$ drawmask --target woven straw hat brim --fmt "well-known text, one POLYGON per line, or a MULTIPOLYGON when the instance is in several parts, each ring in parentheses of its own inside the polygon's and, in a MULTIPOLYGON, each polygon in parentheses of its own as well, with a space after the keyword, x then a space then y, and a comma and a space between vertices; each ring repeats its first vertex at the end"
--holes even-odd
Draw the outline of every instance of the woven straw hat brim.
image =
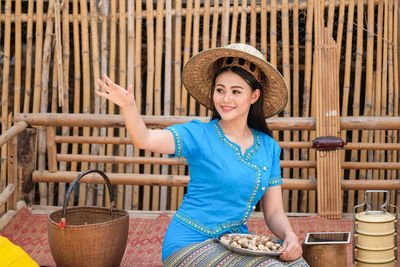
POLYGON ((209 109, 213 108, 211 93, 211 89, 214 75, 218 69, 217 63, 219 58, 230 57, 240 57, 253 63, 258 66, 267 78, 264 84, 264 115, 266 118, 275 115, 284 109, 288 101, 288 92, 286 82, 280 73, 275 67, 265 60, 246 52, 235 49, 224 47, 219 48, 212 48, 201 52, 193 56, 186 64, 183 69, 182 76, 182 80, 183 84, 188 91, 190 95, 194 97, 197 101, 209 109))

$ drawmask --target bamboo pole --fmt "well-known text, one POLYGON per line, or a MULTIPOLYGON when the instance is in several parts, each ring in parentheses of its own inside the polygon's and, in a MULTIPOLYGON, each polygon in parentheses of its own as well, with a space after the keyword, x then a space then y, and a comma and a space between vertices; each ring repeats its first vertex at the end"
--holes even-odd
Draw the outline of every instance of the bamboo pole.
MULTIPOLYGON (((110 180, 111 184, 120 184, 143 185, 152 185, 175 186, 186 186, 189 180, 189 176, 181 175, 161 175, 133 174, 106 173, 110 180)), ((33 182, 48 181, 53 181, 72 182, 78 173, 70 172, 63 172, 53 173, 46 171, 35 171, 33 174, 33 182)), ((299 179, 285 179, 284 177, 282 187, 286 189, 311 190, 315 190, 315 180, 309 180, 307 181, 299 179)), ((88 174, 80 180, 84 183, 104 184, 104 179, 95 174, 88 174)), ((380 184, 364 184, 364 186, 379 186, 387 188, 396 188, 400 186, 397 181, 394 181, 388 185, 380 184)), ((352 184, 346 184, 347 187, 355 186, 352 184)))
MULTIPOLYGON (((230 43, 236 43, 237 37, 238 26, 239 10, 239 0, 234 0, 233 3, 232 23, 230 37, 230 43)), ((208 25, 209 15, 209 0, 207 1, 208 3, 206 8, 206 3, 204 3, 204 10, 203 21, 207 21, 207 25, 204 22, 204 29, 208 29, 206 27, 208 25)), ((265 25, 266 27, 266 20, 262 21, 262 25, 265 23, 264 27, 265 25)), ((265 12, 265 19, 266 17, 266 10, 260 12, 265 12)), ((267 4, 265 3, 267 2, 262 2, 263 5, 267 4)), ((207 49, 204 46, 203 47, 203 49, 207 49)), ((265 45, 265 50, 266 48, 266 43, 265 45)))
MULTIPOLYGON (((355 72, 354 83, 353 81, 354 90, 352 110, 354 116, 360 116, 360 106, 361 86, 362 72, 363 50, 363 22, 364 6, 362 0, 357 0, 357 38, 356 53, 355 72)), ((352 211, 354 206, 355 198, 355 192, 351 190, 348 193, 348 211, 352 211)), ((359 141, 359 130, 352 130, 352 142, 355 143, 359 141)), ((353 163, 358 160, 358 152, 352 149, 350 159, 353 163)), ((352 169, 349 173, 349 180, 356 180, 356 171, 352 169)), ((358 195, 358 203, 362 203, 362 197, 363 193, 359 192, 358 195)))
MULTIPOLYGON (((291 117, 291 81, 290 76, 291 78, 290 67, 290 56, 289 39, 290 41, 289 32, 289 19, 288 0, 283 0, 282 3, 282 35, 282 58, 283 56, 282 62, 283 76, 286 82, 288 89, 288 101, 282 114, 286 117, 291 117)), ((287 149, 283 149, 283 159, 286 160, 290 159, 290 151, 287 149)), ((290 132, 285 130, 283 134, 284 136, 284 141, 290 141, 290 132)), ((290 169, 283 169, 283 177, 289 177, 290 173, 290 169)), ((289 192, 284 190, 283 195, 283 199, 289 200, 289 192)), ((284 205, 285 211, 289 211, 289 201, 285 201, 284 205)))
MULTIPOLYGON (((55 139, 55 127, 46 127, 46 135, 47 143, 46 141, 47 153, 47 169, 51 171, 58 171, 56 158, 57 150, 55 139)), ((53 64, 52 71, 51 94, 51 98, 50 111, 53 113, 57 113, 57 109, 58 105, 57 103, 58 99, 58 75, 57 64, 53 64)), ((49 205, 57 205, 58 201, 54 197, 55 194, 54 183, 49 183, 48 188, 48 201, 49 205)), ((56 43, 55 37, 53 38, 52 43, 53 58, 53 62, 57 62, 58 58, 57 53, 54 48, 56 43)), ((63 144, 64 146, 67 144, 63 144)))
MULTIPOLYGON (((80 89, 81 78, 80 63, 80 54, 81 50, 80 48, 79 25, 78 17, 79 13, 78 11, 79 9, 79 4, 78 0, 73 0, 73 18, 74 16, 73 25, 73 29, 74 51, 74 102, 73 111, 75 114, 80 113, 81 92, 80 89)), ((75 125, 69 125, 73 127, 73 136, 79 136, 79 128, 75 125)), ((76 144, 72 144, 72 154, 78 154, 78 147, 76 144)), ((71 171, 76 171, 78 168, 78 163, 71 163, 71 171)), ((72 199, 71 199, 70 203, 74 203, 75 189, 71 195, 72 199)))
POLYGON ((15 55, 14 78, 14 113, 18 113, 22 111, 20 109, 21 89, 21 47, 22 39, 21 34, 22 30, 21 19, 21 0, 16 0, 15 3, 15 14, 16 18, 15 23, 15 55))
MULTIPOLYGON (((155 61, 155 73, 154 88, 155 98, 154 111, 154 115, 161 115, 161 95, 162 85, 161 85, 163 54, 163 34, 164 36, 163 27, 164 27, 163 23, 164 17, 163 18, 164 2, 162 1, 157 1, 157 8, 156 31, 156 38, 155 61)), ((160 210, 160 186, 152 186, 152 210, 160 210)), ((158 174, 161 172, 160 165, 153 165, 153 173, 158 174)), ((154 153, 154 157, 158 157, 162 156, 158 153, 154 153)))
MULTIPOLYGON (((147 16, 146 17, 146 28, 147 38, 146 42, 147 46, 147 62, 146 99, 146 107, 145 114, 149 116, 149 115, 153 115, 154 109, 154 72, 155 64, 154 31, 154 23, 152 14, 153 12, 153 1, 147 0, 146 3, 147 16)), ((144 186, 143 195, 143 210, 150 210, 150 198, 151 190, 150 186, 144 186)), ((144 174, 151 174, 151 165, 144 165, 144 174)), ((145 150, 145 155, 146 157, 151 155, 151 152, 145 150)))
POLYGON ((58 73, 58 84, 59 106, 63 105, 64 86, 63 75, 62 47, 61 34, 61 25, 60 8, 60 4, 58 0, 56 0, 54 4, 54 22, 56 46, 55 45, 57 57, 57 61, 54 60, 54 64, 56 64, 58 73))
MULTIPOLYGON (((110 25, 108 26, 110 30, 110 34, 109 38, 110 42, 109 47, 109 63, 108 67, 109 67, 108 73, 111 80, 116 81, 116 59, 117 25, 117 1, 111 1, 110 8, 110 25)), ((109 194, 108 190, 103 191, 103 189, 97 190, 104 198, 100 201, 104 201, 107 208, 110 204, 109 199, 109 194)), ((109 101, 108 104, 108 114, 116 114, 116 109, 115 104, 109 101)), ((106 152, 107 155, 113 155, 114 146, 110 145, 107 145, 106 152)), ((105 169, 107 173, 113 171, 113 165, 107 164, 105 169)), ((108 129, 107 135, 113 137, 114 133, 113 129, 108 129)))
MULTIPOLYGON (((126 13, 126 9, 125 11, 126 5, 125 0, 120 0, 119 3, 119 79, 119 83, 123 88, 127 88, 126 79, 126 60, 127 62, 126 53, 126 24, 127 20, 126 13)), ((123 209, 124 185, 117 185, 117 206, 119 209, 123 209)), ((122 144, 119 148, 119 155, 121 156, 125 155, 126 151, 126 147, 122 144)), ((119 128, 119 137, 126 137, 126 128, 119 128)), ((125 172, 125 166, 119 163, 118 168, 118 172, 121 173, 125 172)), ((121 110, 118 111, 121 112, 121 110)))
MULTIPOLYGON (((142 11, 142 1, 138 0, 136 2, 136 24, 135 22, 136 30, 135 56, 135 98, 140 113, 141 111, 141 94, 142 88, 141 66, 141 62, 142 28, 142 16, 140 15, 142 11)), ((139 209, 139 188, 134 186, 134 190, 132 199, 133 205, 133 209, 139 209)), ((139 172, 139 166, 135 164, 134 168, 134 172, 137 173, 139 172)), ((134 151, 134 156, 139 155, 139 149, 135 148, 134 151)))
MULTIPOLYGON (((194 50, 195 48, 191 42, 192 38, 198 38, 198 31, 196 37, 195 28, 193 24, 193 19, 195 15, 193 11, 193 0, 188 1, 186 8, 187 12, 186 17, 186 21, 187 25, 185 25, 185 44, 184 61, 185 64, 189 59, 195 52, 194 50), (192 53, 189 52, 192 50, 192 53)), ((196 100, 191 96, 187 92, 186 88, 182 91, 183 101, 182 99, 183 106, 191 117, 196 115, 196 100), (188 99, 189 103, 185 103, 188 99)), ((183 193, 182 188, 178 188, 178 207, 180 202, 183 198, 183 193)), ((196 45, 198 45, 198 41, 197 43, 196 45)))
MULTIPOLYGON (((108 27, 109 5, 109 1, 100 0, 98 4, 99 11, 100 15, 101 26, 100 55, 101 53, 100 60, 101 60, 100 65, 100 73, 103 74, 108 72, 108 27)), ((97 194, 96 205, 103 205, 104 186, 100 184, 96 186, 96 196, 97 194)), ((100 97, 100 114, 107 114, 107 104, 106 99, 100 97)), ((105 137, 107 135, 107 131, 105 127, 101 127, 99 133, 101 137, 105 137)), ((106 146, 102 145, 99 152, 100 155, 105 155, 106 151, 106 146)), ((104 164, 98 164, 98 170, 104 170, 104 164)))
MULTIPOLYGON (((172 5, 171 1, 166 1, 165 30, 165 59, 164 63, 165 67, 164 78, 164 115, 168 117, 171 113, 171 94, 172 80, 171 82, 173 65, 172 62, 172 54, 173 50, 172 43, 172 15, 171 13, 172 9, 172 5)), ((160 210, 164 211, 167 210, 167 192, 168 188, 162 185, 160 192, 160 210)), ((161 174, 164 175, 168 174, 168 165, 162 165, 161 170, 161 174)), ((161 158, 165 159, 167 158, 167 154, 163 154, 161 158)))
MULTIPOLYGON (((313 0, 308 0, 307 5, 306 27, 305 38, 305 63, 304 80, 302 102, 302 117, 309 117, 310 115, 311 82, 312 64, 312 47, 313 13, 313 0)), ((307 212, 308 192, 305 192, 302 198, 300 205, 300 212, 307 212)), ((306 149, 302 149, 300 158, 303 160, 308 160, 308 155, 309 151, 306 149)), ((309 141, 309 131, 302 131, 302 141, 309 141)), ((301 169, 301 175, 302 179, 308 179, 308 169, 301 169)))
MULTIPOLYGON (((53 114, 49 113, 43 114, 20 113, 14 115, 14 122, 25 121, 31 126, 71 126, 81 127, 85 126, 90 127, 124 127, 123 115, 84 114, 53 114)), ((340 128, 346 130, 376 130, 380 129, 389 130, 397 130, 400 126, 400 117, 383 117, 361 116, 355 117, 349 116, 340 118, 340 128)), ((292 117, 288 118, 282 117, 277 118, 269 118, 266 120, 269 126, 273 130, 303 130, 314 131, 316 127, 315 117, 292 117)), ((211 119, 208 117, 177 116, 145 116, 144 114, 143 119, 148 128, 164 128, 176 124, 184 123, 196 119, 202 122, 207 122, 211 119)))
MULTIPOLYGON (((151 185, 180 186, 186 186, 189 180, 189 176, 176 175, 172 176, 168 175, 153 175, 150 177, 144 174, 129 174, 107 173, 107 175, 110 179, 111 184, 128 184, 139 185, 146 184, 151 185)), ((391 180, 386 182, 382 181, 366 180, 359 181, 341 180, 341 188, 344 190, 354 190, 358 189, 367 190, 400 190, 400 184, 398 180, 391 180)), ((63 172, 53 173, 46 171, 35 171, 33 174, 33 182, 48 181, 56 181, 71 182, 79 174, 75 172, 63 172)), ((315 180, 290 179, 284 178, 283 179, 282 189, 315 190, 317 185, 315 180)), ((104 180, 95 174, 88 174, 80 180, 85 183, 92 183, 96 184, 100 183, 104 184, 104 180)))
POLYGON ((256 47, 256 38, 257 18, 257 14, 255 10, 256 8, 256 0, 251 0, 250 5, 251 9, 250 14, 250 45, 254 47, 256 47))
MULTIPOLYGON (((200 0, 195 0, 194 6, 193 19, 193 33, 192 54, 195 54, 199 52, 200 38, 200 0)), ((194 100, 192 97, 191 100, 193 99, 190 103, 190 114, 195 114, 196 112, 196 108, 197 104, 194 100)), ((203 115, 205 115, 205 108, 201 105, 199 105, 201 106, 203 115)), ((182 201, 183 199, 183 194, 182 196, 182 201)), ((178 202, 180 203, 179 199, 178 202)))
MULTIPOLYGON (((99 91, 101 89, 96 81, 99 80, 101 76, 100 73, 101 62, 100 61, 99 49, 98 24, 98 19, 96 1, 92 0, 90 2, 90 18, 91 45, 91 49, 93 72, 93 86, 95 91, 99 91)), ((94 206, 94 201, 95 187, 89 185, 87 189, 87 194, 86 205, 94 206)), ((96 93, 94 96, 94 114, 101 114, 101 99, 96 93)), ((101 149, 99 145, 92 144, 91 149, 91 155, 99 155, 101 149)), ((101 130, 97 127, 94 127, 91 136, 99 136, 101 130)), ((90 169, 94 169, 98 168, 96 164, 90 162, 89 167, 90 169)), ((117 208, 122 208, 121 206, 117 208)), ((117 204, 118 206, 118 199, 117 204)))
MULTIPOLYGON (((176 116, 182 115, 183 111, 184 111, 182 103, 181 92, 182 88, 181 81, 181 77, 182 57, 181 53, 182 49, 182 35, 181 37, 182 29, 182 18, 181 14, 182 10, 182 3, 180 0, 175 2, 175 9, 178 15, 175 17, 174 48, 175 48, 174 53, 174 105, 173 114, 176 116)), ((177 205, 177 201, 178 187, 170 187, 170 210, 176 209, 177 205)), ((171 171, 172 175, 176 175, 182 172, 182 169, 177 166, 172 166, 171 171)))
MULTIPOLYGON (((202 50, 209 49, 210 43, 209 45, 210 39, 209 33, 210 21, 210 11, 209 13, 210 5, 210 0, 206 0, 203 4, 204 11, 203 16, 203 20, 202 45, 202 50)), ((198 115, 202 116, 206 116, 208 112, 207 108, 203 105, 199 105, 199 113, 198 115)), ((236 34, 237 33, 233 33, 233 29, 232 28, 231 37, 232 39, 232 34, 236 34)), ((199 17, 201 16, 199 13, 199 17)), ((236 23, 237 25, 237 20, 236 23)))
MULTIPOLYGON (((86 155, 82 155, 58 154, 51 160, 56 160, 60 162, 64 161, 69 162, 91 162, 102 163, 125 164, 154 164, 177 165, 187 165, 185 159, 178 158, 178 159, 159 158, 149 157, 144 157, 108 156, 86 155)), ((341 166, 342 169, 372 169, 391 170, 400 169, 400 164, 397 162, 351 162, 343 162, 341 166)), ((281 168, 304 168, 315 169, 317 166, 317 162, 313 161, 287 160, 289 161, 281 160, 281 168)), ((53 128, 52 126, 47 128, 53 128)))
MULTIPOLYGON (((293 110, 292 115, 298 118, 299 114, 299 54, 299 45, 298 41, 299 37, 298 30, 299 32, 298 26, 299 22, 298 15, 298 0, 294 0, 293 5, 293 24, 292 28, 293 34, 293 80, 293 86, 292 90, 293 94, 293 110)), ((299 192, 293 189, 292 194, 292 199, 291 208, 292 212, 298 212, 298 204, 299 192)), ((293 149, 293 160, 299 160, 299 149, 293 149)), ((296 142, 299 141, 299 131, 294 131, 292 140, 296 142)), ((293 177, 296 178, 300 176, 299 169, 293 169, 293 177)), ((303 194, 299 197, 302 198, 303 194)))
MULTIPOLYGON (((52 50, 51 48, 53 33, 54 24, 52 16, 48 16, 48 19, 46 23, 46 27, 45 38, 43 48, 42 70, 41 85, 40 109, 40 113, 48 113, 48 91, 50 71, 51 54, 52 50)), ((43 171, 46 167, 46 146, 47 140, 45 127, 39 127, 38 136, 38 169, 43 171)), ((54 196, 48 189, 48 184, 39 184, 40 198, 40 204, 42 205, 53 204, 53 199, 47 199, 54 196)), ((48 14, 54 14, 54 0, 50 0, 48 8, 48 14)))
MULTIPOLYGON (((110 138, 108 137, 85 137, 81 136, 77 137, 73 136, 56 136, 55 140, 57 144, 58 143, 76 143, 80 144, 84 143, 99 144, 130 144, 133 142, 127 137, 123 138, 115 137, 110 138)), ((342 149, 351 150, 377 150, 375 149, 392 151, 400 149, 400 144, 386 143, 368 143, 364 144, 356 142, 355 143, 349 142, 344 145, 342 149)), ((301 141, 297 142, 292 141, 290 142, 277 142, 281 148, 298 148, 296 149, 305 148, 312 148, 312 142, 305 141, 301 141)), ((25 121, 19 121, 25 123, 25 121)))
MULTIPOLYGON (((348 107, 350 90, 351 76, 352 52, 353 34, 353 30, 354 24, 353 26, 354 16, 354 0, 349 0, 349 6, 347 14, 347 27, 346 31, 347 33, 346 37, 345 58, 345 66, 343 86, 343 90, 342 107, 341 116, 344 117, 348 115, 348 107)), ((350 191, 348 194, 348 201, 351 206, 350 202, 354 204, 354 191, 350 191)), ((347 132, 342 130, 341 135, 343 138, 347 137, 347 132)), ((344 152, 341 153, 342 163, 345 159, 345 154, 344 152)), ((344 178, 344 174, 343 170, 341 174, 344 178)), ((340 60, 340 55, 336 58, 340 60)))
MULTIPOLYGON (((4 30, 4 43, 3 66, 2 87, 1 110, 1 134, 5 133, 8 128, 8 103, 9 87, 10 65, 10 57, 11 27, 11 17, 10 19, 11 11, 11 1, 7 0, 4 7, 5 11, 6 18, 4 30)), ((4 144, 1 150, 1 169, 0 176, 1 174, 0 183, 0 192, 6 187, 7 181, 7 161, 8 145, 4 144)), ((4 212, 4 209, 0 210, 4 212)))
MULTIPOLYGON (((381 103, 380 105, 381 109, 379 113, 380 116, 388 116, 387 111, 388 103, 387 99, 388 95, 388 43, 389 35, 388 31, 389 17, 388 0, 384 0, 383 4, 384 4, 383 32, 383 36, 382 59, 382 65, 381 80, 382 82, 380 86, 381 90, 381 103)), ((374 151, 374 160, 382 162, 386 161, 386 151, 374 151)), ((387 131, 381 130, 378 135, 373 142, 385 142, 387 134, 387 131)), ((378 193, 378 205, 382 205, 385 201, 385 193, 378 193)), ((377 176, 375 179, 385 179, 385 173, 384 169, 379 171, 375 172, 377 176)), ((388 161, 392 160, 387 156, 388 161)), ((388 175, 388 179, 390 179, 389 174, 388 175)))
MULTIPOLYGON (((377 25, 377 33, 376 44, 377 44, 376 51, 376 60, 375 79, 375 83, 373 95, 376 98, 371 101, 375 104, 372 111, 371 109, 371 115, 380 116, 381 111, 382 99, 382 46, 383 19, 383 0, 378 4, 377 25)), ((379 161, 380 153, 377 151, 371 152, 373 151, 368 151, 368 161, 379 161)), ((379 143, 381 131, 372 132, 372 130, 369 134, 369 139, 371 142, 373 137, 375 141, 379 143)), ((378 204, 378 194, 372 194, 372 203, 378 204)), ((373 173, 372 179, 378 179, 379 173, 376 169, 373 173)))
MULTIPOLYGON (((373 76, 373 61, 374 57, 373 53, 374 45, 374 2, 371 0, 368 1, 367 18, 367 45, 366 54, 365 89, 364 116, 371 116, 372 112, 372 96, 373 90, 372 92, 373 76)), ((362 150, 360 156, 360 162, 367 162, 367 155, 368 151, 362 150)), ((368 143, 368 131, 362 131, 362 135, 361 140, 362 143, 368 143)), ((367 179, 366 172, 365 170, 361 170, 359 174, 359 179, 367 179)), ((363 198, 363 196, 360 197, 363 198)))
MULTIPOLYGON (((247 17, 247 11, 246 13, 247 5, 247 0, 242 0, 241 20, 240 29, 240 43, 246 43, 246 35, 247 17)), ((218 14, 215 14, 215 12, 219 12, 216 9, 216 5, 214 1, 214 19, 215 21, 215 18, 218 18, 218 14)), ((218 22, 213 21, 213 28, 215 24, 218 24, 218 22)))
MULTIPOLYGON (((393 25, 395 22, 393 19, 393 0, 389 0, 387 8, 388 22, 387 32, 388 30, 387 36, 387 40, 385 37, 385 44, 387 42, 387 47, 388 53, 387 57, 388 79, 387 87, 388 87, 388 106, 387 114, 392 117, 394 114, 394 101, 393 97, 394 93, 394 88, 393 79, 394 81, 393 72, 393 25)), ((387 171, 387 179, 389 180, 396 179, 395 171, 387 171)), ((396 203, 396 192, 392 191, 390 195, 390 203, 396 203)), ((393 155, 393 151, 387 151, 387 158, 389 162, 394 162, 393 155)), ((392 143, 394 138, 393 131, 388 131, 387 135, 389 136, 388 141, 392 143)), ((390 212, 395 212, 392 208, 390 212)), ((383 138, 383 135, 380 137, 383 138)))
POLYGON ((18 121, 20 122, 15 123, 12 127, 8 129, 0 135, 0 146, 2 146, 5 144, 15 136, 16 136, 24 131, 28 126, 27 122, 23 121, 18 121))
MULTIPOLYGON (((343 30, 345 18, 344 16, 345 10, 345 2, 344 0, 340 0, 339 6, 338 19, 338 26, 337 30, 336 41, 338 48, 337 63, 338 61, 338 74, 340 69, 340 68, 342 40, 343 34, 343 30)), ((349 29, 349 24, 348 27, 349 29)))
MULTIPOLYGON (((202 33, 203 41, 203 50, 211 48, 210 47, 210 0, 205 0, 203 6, 204 6, 203 23, 203 29, 202 33)), ((236 34, 237 30, 233 28, 235 24, 235 16, 233 15, 232 29, 231 36, 231 43, 235 42, 236 40, 236 34)), ((236 14, 236 28, 237 28, 237 24, 238 14, 236 14)), ((237 3, 237 0, 234 0, 234 3, 237 3)))
POLYGON ((230 14, 229 10, 230 4, 230 0, 223 0, 222 3, 222 9, 221 28, 220 27, 221 35, 221 46, 227 46, 229 41, 229 30, 230 14))
POLYGON ((213 16, 212 26, 211 39, 211 48, 217 47, 217 36, 218 30, 219 12, 221 11, 219 7, 219 1, 214 1, 213 16))
POLYGON ((261 4, 261 15, 260 13, 261 19, 261 35, 260 46, 260 50, 263 55, 266 60, 267 58, 267 54, 268 50, 267 45, 267 31, 268 33, 267 26, 267 3, 266 1, 262 1, 261 4))
MULTIPOLYGON (((135 10, 134 1, 128 1, 127 10, 128 47, 127 54, 127 84, 133 87, 135 83, 135 76, 134 78, 135 70, 135 16, 135 10)), ((126 185, 125 188, 124 205, 124 209, 130 210, 132 209, 133 193, 134 189, 132 185, 126 185)), ((126 157, 133 157, 133 146, 131 142, 126 146, 126 157)), ((127 164, 126 169, 126 173, 133 173, 133 164, 127 164)), ((135 188, 138 192, 138 186, 135 186, 135 188)))
MULTIPOLYGON (((2 30, 1 25, 1 21, 6 21, 5 20, 5 18, 2 20, 0 18, 0 44, 1 42, 1 35, 2 37, 1 32, 1 28, 2 30)), ((0 10, 2 10, 1 7, 1 1, 0 4, 0 10)), ((3 17, 1 13, 0 11, 0 16, 3 17)))
MULTIPOLYGON (((21 21, 21 22, 25 23, 28 19, 26 14, 22 14, 21 21)), ((299 7, 299 9, 306 9, 307 4, 304 2, 302 2, 299 7)), ((12 14, 11 17, 11 22, 14 23, 16 19, 14 14, 12 14)), ((5 21, 5 17, 4 15, 0 15, 0 21, 5 21)), ((293 4, 289 2, 289 10, 293 9, 293 4)), ((335 1, 335 7, 337 7, 341 4, 337 1, 335 1)), ((259 13, 261 9, 259 6, 256 8, 256 12, 259 13)), ((201 13, 199 14, 203 15, 204 13, 204 8, 200 8, 201 13)), ((326 0, 324 4, 328 6, 330 0, 326 0)), ((250 8, 248 7, 243 11, 248 12, 250 12, 250 8)), ((172 10, 172 16, 175 16, 176 14, 175 10, 172 10)), ((280 3, 277 7, 277 10, 280 11, 281 7, 280 3)), ((229 10, 231 14, 232 12, 233 14, 233 9, 231 6, 229 10)), ((69 19, 71 21, 73 20, 73 16, 71 15, 70 14, 69 19)), ((145 16, 145 11, 141 13, 138 15, 145 16)), ((156 12, 154 11, 152 15, 154 16, 152 17, 156 17, 156 12)), ((47 19, 47 14, 43 17, 46 21, 47 19)), ((379 2, 379 0, 374 0, 375 4, 379 2)), ((218 14, 222 14, 222 10, 220 10, 218 14)), ((266 9, 269 13, 270 9, 270 8, 266 9)), ((185 10, 182 15, 186 15, 185 10)), ((81 16, 79 16, 79 21, 81 20, 81 16)), ((163 13, 164 17, 165 15, 165 10, 163 13)), ((34 20, 36 20, 36 16, 34 16, 34 20)), ((365 3, 369 0, 364 0, 365 3)), ((240 12, 242 8, 239 8, 240 12)))
POLYGON ((40 101, 41 79, 42 56, 43 34, 43 1, 36 1, 36 15, 37 17, 35 27, 36 31, 35 42, 35 69, 34 82, 33 103, 33 113, 38 113, 40 108, 40 101))
MULTIPOLYGON (((399 16, 399 1, 393 1, 393 10, 394 8, 393 17, 393 37, 392 41, 393 57, 393 81, 394 85, 393 92, 393 97, 394 101, 393 106, 393 116, 399 116, 400 111, 399 108, 399 78, 400 74, 398 66, 399 53, 398 52, 399 34, 398 36, 399 16)), ((393 143, 398 143, 399 133, 398 130, 392 132, 393 139, 393 143)), ((399 153, 396 151, 394 151, 392 157, 393 162, 397 162, 400 160, 399 153)), ((392 171, 392 179, 394 180, 400 178, 400 172, 396 172, 392 171)), ((400 206, 400 198, 397 196, 397 202, 393 201, 390 203, 394 203, 398 206, 400 206)), ((394 194, 391 195, 394 197, 394 194)))
POLYGON ((327 27, 328 33, 331 37, 332 36, 333 30, 334 19, 335 7, 335 0, 331 0, 329 1, 328 12, 327 27))
POLYGON ((33 29, 33 14, 34 2, 33 0, 29 0, 28 5, 28 12, 26 40, 26 59, 25 82, 25 88, 24 101, 23 112, 25 113, 29 112, 30 102, 30 97, 32 92, 31 87, 32 62, 32 45, 33 33, 32 35, 33 29))
MULTIPOLYGON (((63 5, 62 13, 62 58, 63 68, 62 66, 63 74, 63 95, 59 95, 59 98, 62 98, 62 112, 67 114, 69 111, 69 71, 70 49, 70 36, 69 13, 69 1, 65 1, 63 5)), ((58 188, 58 204, 59 206, 63 205, 65 196, 65 183, 59 183, 58 188)), ((67 137, 70 133, 70 128, 66 127, 62 127, 62 135, 67 137)), ((68 149, 68 144, 61 144, 61 153, 67 153, 68 149)), ((60 163, 59 167, 61 171, 62 170, 66 170, 67 166, 63 163, 60 163)), ((59 5, 59 1, 57 0, 55 5, 59 5)))
MULTIPOLYGON (((82 70, 83 100, 82 113, 90 114, 90 99, 91 93, 90 70, 89 37, 89 31, 87 5, 87 0, 80 0, 80 9, 82 18, 81 23, 82 54, 82 70)), ((87 196, 87 192, 86 185, 81 183, 79 189, 79 205, 85 205, 87 196)), ((89 154, 89 144, 82 144, 82 154, 89 154)), ((83 127, 83 136, 90 136, 90 127, 83 127)), ((83 171, 88 169, 88 163, 81 163, 81 170, 83 171)))

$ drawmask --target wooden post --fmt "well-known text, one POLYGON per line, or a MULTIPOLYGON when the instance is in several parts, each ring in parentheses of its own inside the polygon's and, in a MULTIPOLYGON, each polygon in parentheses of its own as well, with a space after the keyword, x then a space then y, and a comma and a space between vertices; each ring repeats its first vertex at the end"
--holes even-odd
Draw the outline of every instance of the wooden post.
POLYGON ((34 196, 34 185, 32 181, 32 174, 36 167, 37 143, 36 141, 37 137, 37 132, 36 128, 27 128, 23 133, 19 134, 17 142, 18 146, 17 149, 18 169, 18 173, 17 194, 22 196, 23 200, 28 204, 33 204, 34 196))

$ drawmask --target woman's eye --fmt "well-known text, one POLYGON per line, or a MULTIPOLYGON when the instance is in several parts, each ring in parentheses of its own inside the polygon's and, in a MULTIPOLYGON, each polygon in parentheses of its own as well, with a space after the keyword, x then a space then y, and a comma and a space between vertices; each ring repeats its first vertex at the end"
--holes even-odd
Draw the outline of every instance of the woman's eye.
POLYGON ((221 93, 223 92, 223 89, 221 88, 216 88, 216 90, 215 88, 216 92, 221 93))
POLYGON ((240 94, 241 92, 237 90, 235 90, 234 89, 233 94, 240 94))

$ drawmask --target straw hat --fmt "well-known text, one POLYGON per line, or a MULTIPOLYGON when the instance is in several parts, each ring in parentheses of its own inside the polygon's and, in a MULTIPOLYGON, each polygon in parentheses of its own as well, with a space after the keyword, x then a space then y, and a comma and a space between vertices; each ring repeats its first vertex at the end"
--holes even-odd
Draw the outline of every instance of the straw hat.
POLYGON ((215 48, 202 51, 192 57, 184 66, 182 74, 182 81, 191 96, 209 109, 213 108, 211 89, 214 76, 219 67, 218 63, 220 58, 235 57, 242 58, 256 65, 267 78, 263 81, 264 95, 264 117, 270 117, 280 112, 286 106, 288 99, 288 95, 287 86, 283 77, 277 69, 264 59, 262 53, 252 46, 245 44, 238 43, 236 44, 231 44, 225 47, 215 48))

